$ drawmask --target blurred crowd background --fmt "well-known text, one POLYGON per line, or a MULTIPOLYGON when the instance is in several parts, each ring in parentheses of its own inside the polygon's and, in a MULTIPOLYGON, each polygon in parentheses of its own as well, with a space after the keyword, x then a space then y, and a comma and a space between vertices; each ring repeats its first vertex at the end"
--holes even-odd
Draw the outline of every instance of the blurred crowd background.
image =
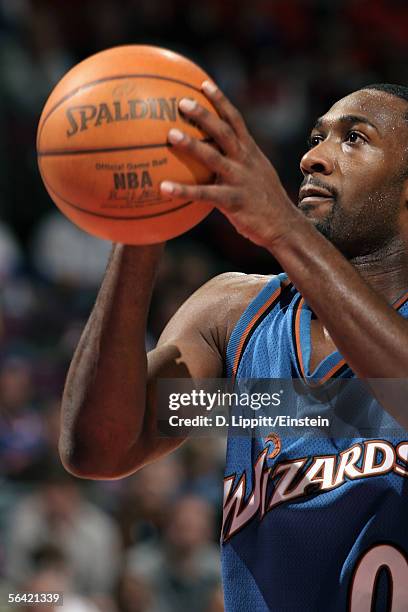
MULTIPOLYGON (((313 120, 336 100, 360 86, 375 82, 408 83, 408 3, 404 0, 233 0, 58 0, 0 0, 0 534, 0 611, 8 610, 6 593, 20 591, 64 591, 66 612, 219 612, 223 609, 218 556, 224 446, 222 439, 195 439, 173 455, 122 481, 88 482, 72 478, 61 468, 57 453, 60 396, 70 359, 95 299, 111 245, 92 238, 77 230, 56 211, 41 182, 36 164, 35 135, 40 112, 53 86, 70 67, 90 54, 116 44, 157 44, 183 53, 204 67, 242 112, 257 142, 276 166, 289 193, 296 199, 300 179, 299 162, 313 120)), ((213 213, 199 227, 168 245, 154 294, 146 342, 151 349, 163 327, 180 304, 207 279, 226 270, 272 274, 280 270, 269 254, 237 235, 219 213, 213 213)), ((27 609, 40 612, 39 606, 27 609)))

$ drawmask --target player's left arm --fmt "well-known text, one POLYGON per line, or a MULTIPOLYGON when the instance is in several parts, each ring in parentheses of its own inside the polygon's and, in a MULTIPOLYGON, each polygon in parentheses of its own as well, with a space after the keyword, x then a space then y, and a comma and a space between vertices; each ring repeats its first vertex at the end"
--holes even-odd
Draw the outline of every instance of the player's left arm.
POLYGON ((355 373, 361 378, 408 378, 408 322, 390 307, 382 296, 376 293, 335 247, 319 233, 292 202, 282 185, 275 170, 251 137, 240 114, 217 87, 203 84, 203 89, 217 110, 220 118, 193 102, 180 104, 181 110, 211 136, 219 149, 174 130, 168 134, 171 144, 202 162, 218 176, 215 185, 190 186, 167 182, 161 185, 163 192, 194 200, 211 201, 223 212, 241 234, 270 251, 282 266, 329 332, 337 347, 355 373))

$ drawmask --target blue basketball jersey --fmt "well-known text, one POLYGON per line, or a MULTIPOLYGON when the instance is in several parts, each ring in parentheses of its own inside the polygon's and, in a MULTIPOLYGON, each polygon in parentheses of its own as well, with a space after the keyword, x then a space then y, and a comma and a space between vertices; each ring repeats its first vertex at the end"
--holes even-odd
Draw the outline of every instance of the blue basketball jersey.
MULTIPOLYGON (((308 436, 282 438, 273 431, 265 437, 228 436, 224 492, 224 524, 221 538, 226 612, 408 612, 408 435, 401 429, 398 437, 364 438, 339 438, 308 436)), ((311 319, 315 316, 284 273, 272 278, 246 309, 233 331, 227 349, 227 374, 238 379, 303 379, 306 388, 343 378, 356 378, 338 351, 321 361, 314 372, 309 372, 311 319)), ((367 391, 355 411, 370 409, 381 419, 389 416, 367 391)), ((408 292, 393 305, 401 315, 408 318, 408 292)))

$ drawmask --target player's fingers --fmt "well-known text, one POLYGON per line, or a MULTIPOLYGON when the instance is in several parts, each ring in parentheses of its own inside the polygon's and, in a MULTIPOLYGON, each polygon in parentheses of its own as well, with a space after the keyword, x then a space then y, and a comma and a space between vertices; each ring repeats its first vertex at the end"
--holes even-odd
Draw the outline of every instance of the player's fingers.
POLYGON ((171 144, 181 150, 187 151, 189 154, 202 163, 211 171, 221 176, 225 177, 229 177, 233 168, 232 161, 227 158, 213 146, 209 144, 192 137, 177 129, 171 129, 168 135, 168 139, 171 144))
POLYGON ((189 185, 177 183, 169 181, 163 181, 160 186, 160 190, 164 195, 168 195, 193 201, 198 201, 211 202, 217 205, 229 200, 230 196, 230 190, 228 187, 216 185, 189 185))
POLYGON ((240 139, 244 139, 249 137, 249 134, 241 113, 237 110, 217 86, 213 83, 209 81, 204 81, 201 87, 206 96, 213 104, 221 118, 225 119, 228 122, 240 139))
POLYGON ((214 139, 224 153, 234 158, 238 156, 241 148, 235 132, 229 124, 218 116, 197 103, 195 100, 184 98, 179 103, 179 108, 187 117, 191 119, 211 137, 214 139))

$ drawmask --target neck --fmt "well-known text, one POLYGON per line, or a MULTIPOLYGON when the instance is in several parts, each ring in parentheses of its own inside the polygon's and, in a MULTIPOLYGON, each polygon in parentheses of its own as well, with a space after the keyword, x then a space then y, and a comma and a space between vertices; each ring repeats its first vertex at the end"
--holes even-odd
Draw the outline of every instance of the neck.
POLYGON ((369 254, 355 257, 350 262, 373 289, 384 296, 390 304, 394 302, 403 292, 408 290, 408 254, 401 239, 398 236, 377 250, 369 254))

